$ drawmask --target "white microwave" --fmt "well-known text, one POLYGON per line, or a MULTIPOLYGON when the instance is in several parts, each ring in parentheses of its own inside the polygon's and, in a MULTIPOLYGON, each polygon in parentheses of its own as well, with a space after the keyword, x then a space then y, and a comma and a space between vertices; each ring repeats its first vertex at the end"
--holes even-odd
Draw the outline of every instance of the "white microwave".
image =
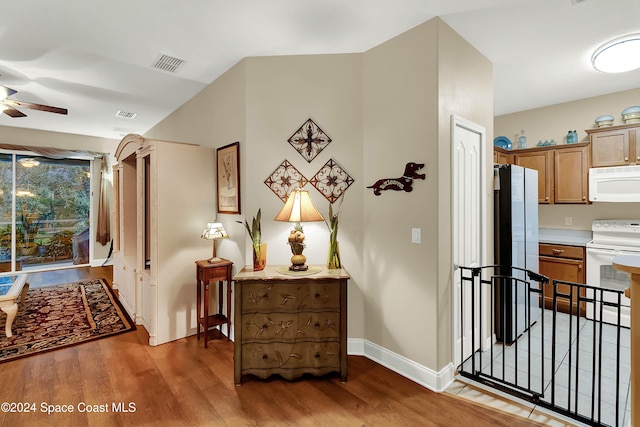
POLYGON ((593 202, 640 202, 640 165, 635 166, 603 167, 589 169, 589 200, 593 202))

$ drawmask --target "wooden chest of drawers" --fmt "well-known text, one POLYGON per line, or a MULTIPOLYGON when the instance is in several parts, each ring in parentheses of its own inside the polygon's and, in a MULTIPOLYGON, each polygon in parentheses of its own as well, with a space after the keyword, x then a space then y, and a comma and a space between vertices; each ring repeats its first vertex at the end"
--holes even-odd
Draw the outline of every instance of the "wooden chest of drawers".
MULTIPOLYGON (((294 379, 304 374, 321 375, 339 372, 343 382, 347 380, 347 284, 349 277, 345 269, 329 270, 323 267, 315 274, 297 273, 293 275, 279 273, 287 267, 268 266, 262 271, 254 272, 251 267, 246 267, 234 277, 235 304, 234 335, 234 379, 236 384, 241 384, 242 375, 251 374, 263 379, 276 374, 288 379, 294 379)), ((310 266, 310 270, 321 268, 318 266, 310 266)))

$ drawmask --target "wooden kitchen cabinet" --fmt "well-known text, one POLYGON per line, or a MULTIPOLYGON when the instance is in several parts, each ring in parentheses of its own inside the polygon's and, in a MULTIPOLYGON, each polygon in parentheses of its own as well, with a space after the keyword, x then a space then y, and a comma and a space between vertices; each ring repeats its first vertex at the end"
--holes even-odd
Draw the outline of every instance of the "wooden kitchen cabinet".
POLYGON ((575 204, 588 203, 588 181, 589 159, 589 149, 588 145, 574 146, 573 144, 554 150, 554 204, 575 204))
MULTIPOLYGON (((562 281, 581 284, 585 284, 585 258, 585 248, 580 246, 556 245, 541 243, 539 245, 539 273, 546 276, 550 279, 549 283, 545 285, 544 294, 545 308, 549 309, 553 309, 553 280, 557 280, 562 281)), ((568 298, 557 297, 557 310, 560 312, 578 314, 585 317, 586 303, 577 303, 578 291, 574 286, 573 302, 568 298)), ((558 292, 570 295, 572 286, 564 284, 558 284, 558 292)), ((581 288, 579 292, 580 296, 585 296, 585 289, 581 288)))
POLYGON ((601 167, 622 166, 640 164, 640 124, 625 125, 585 130, 591 139, 592 167, 601 167))
POLYGON ((511 160, 512 155, 506 150, 499 147, 494 147, 494 164, 507 164, 511 163, 512 158, 511 160))
POLYGON ((347 381, 347 283, 350 275, 343 269, 328 269, 323 266, 309 266, 310 270, 317 269, 317 273, 292 275, 286 274, 287 266, 281 267, 267 265, 263 271, 255 271, 250 267, 244 267, 234 278, 235 305, 234 352, 234 384, 241 384, 242 375, 251 374, 263 379, 275 374, 287 379, 297 378, 305 374, 320 375, 338 372, 343 382, 347 381))
POLYGON ((546 149, 525 149, 514 154, 514 164, 527 168, 538 170, 538 202, 541 204, 547 204, 552 203, 553 197, 552 191, 553 165, 553 151, 546 149))
MULTIPOLYGON (((588 195, 588 171, 591 164, 590 151, 590 143, 577 143, 556 146, 538 147, 513 151, 507 155, 507 163, 515 164, 538 171, 538 200, 540 204, 589 204, 588 195)), ((497 147, 494 151, 494 162, 496 158, 497 147)))

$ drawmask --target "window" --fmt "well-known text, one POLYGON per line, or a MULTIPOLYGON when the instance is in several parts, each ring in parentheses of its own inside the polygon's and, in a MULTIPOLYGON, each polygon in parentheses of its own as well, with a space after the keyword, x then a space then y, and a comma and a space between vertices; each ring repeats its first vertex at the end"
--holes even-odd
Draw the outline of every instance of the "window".
POLYGON ((22 154, 0 154, 0 199, 2 203, 0 210, 0 267, 4 262, 4 267, 0 271, 13 271, 6 266, 15 260, 15 270, 19 270, 76 264, 85 264, 89 263, 90 207, 90 178, 91 162, 87 160, 67 159, 57 160, 22 154))

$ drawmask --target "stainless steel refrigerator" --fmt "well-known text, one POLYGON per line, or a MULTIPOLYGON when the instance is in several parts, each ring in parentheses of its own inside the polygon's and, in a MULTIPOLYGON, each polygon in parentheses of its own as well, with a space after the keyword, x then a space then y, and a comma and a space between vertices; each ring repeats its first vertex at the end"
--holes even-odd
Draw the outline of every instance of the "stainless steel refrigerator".
POLYGON ((502 165, 494 167, 494 252, 498 275, 509 277, 509 279, 497 279, 494 285, 494 329, 497 340, 508 344, 512 343, 540 317, 539 301, 537 294, 529 292, 528 283, 537 288, 537 282, 530 282, 525 272, 511 267, 517 267, 538 273, 539 260, 538 237, 538 171, 515 165, 502 165))

